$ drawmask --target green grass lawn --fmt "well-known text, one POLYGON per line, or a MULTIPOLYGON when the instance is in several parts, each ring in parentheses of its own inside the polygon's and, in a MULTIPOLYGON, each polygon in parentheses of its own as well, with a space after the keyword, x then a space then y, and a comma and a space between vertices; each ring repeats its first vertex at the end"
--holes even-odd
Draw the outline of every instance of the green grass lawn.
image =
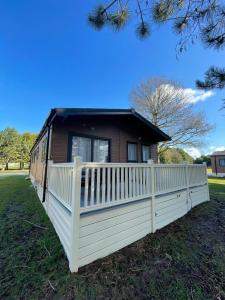
POLYGON ((131 245, 107 257, 80 269, 78 274, 70 274, 68 267, 68 263, 58 238, 48 218, 29 181, 26 181, 24 176, 0 177, 0 299, 139 299, 225 299, 225 179, 209 179, 210 194, 212 201, 199 205, 183 218, 131 245))
POLYGON ((0 174, 12 173, 16 173, 14 174, 19 173, 23 173, 21 172, 25 173, 29 172, 29 169, 25 169, 19 170, 20 169, 16 170, 18 169, 10 170, 12 169, 8 170, 4 170, 6 171, 0 170, 0 174))

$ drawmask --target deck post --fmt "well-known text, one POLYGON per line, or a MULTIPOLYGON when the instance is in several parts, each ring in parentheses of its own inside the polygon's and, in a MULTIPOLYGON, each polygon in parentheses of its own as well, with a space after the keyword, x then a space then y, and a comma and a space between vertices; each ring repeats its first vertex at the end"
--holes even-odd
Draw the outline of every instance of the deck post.
POLYGON ((188 163, 186 161, 185 166, 186 179, 187 197, 187 211, 189 211, 192 207, 192 200, 190 196, 189 179, 188 167, 188 163))
POLYGON ((48 171, 47 175, 46 190, 46 194, 48 195, 46 203, 46 210, 48 214, 49 212, 49 194, 48 190, 49 184, 49 178, 51 175, 50 176, 51 172, 51 166, 53 166, 53 160, 49 160, 48 163, 48 171))
POLYGON ((151 159, 147 161, 150 167, 151 175, 150 179, 151 189, 151 218, 152 232, 154 233, 156 231, 155 226, 155 175, 154 164, 152 159, 151 159))
POLYGON ((79 247, 80 219, 80 211, 81 179, 81 158, 79 157, 75 157, 74 159, 73 176, 72 197, 71 218, 71 239, 70 260, 69 265, 71 273, 72 272, 76 272, 78 271, 79 251, 79 247))
POLYGON ((205 162, 203 162, 203 164, 205 167, 206 182, 207 189, 207 193, 208 201, 210 201, 209 189, 208 182, 207 167, 207 163, 205 162))

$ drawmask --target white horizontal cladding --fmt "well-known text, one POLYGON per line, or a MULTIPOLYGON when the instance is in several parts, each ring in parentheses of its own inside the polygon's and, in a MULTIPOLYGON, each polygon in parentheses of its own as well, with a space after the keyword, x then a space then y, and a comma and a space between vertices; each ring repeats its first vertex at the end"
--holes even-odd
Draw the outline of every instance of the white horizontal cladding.
POLYGON ((80 210, 81 214, 88 212, 97 211, 97 210, 106 209, 112 207, 118 206, 120 207, 125 204, 134 202, 148 198, 151 198, 152 195, 150 194, 143 194, 145 195, 135 197, 128 199, 121 200, 115 201, 111 201, 108 203, 100 203, 96 205, 84 207, 81 207, 80 210))
POLYGON ((141 238, 152 231, 151 224, 151 199, 148 198, 141 201, 133 202, 122 205, 109 208, 104 210, 96 211, 84 214, 81 215, 80 224, 80 228, 79 267, 87 264, 95 260, 105 256, 118 250, 141 238))
POLYGON ((48 188, 48 192, 56 199, 57 199, 57 202, 58 200, 61 204, 63 206, 68 210, 71 212, 71 206, 67 204, 67 202, 63 200, 60 196, 56 195, 54 191, 50 188, 48 188))
POLYGON ((191 188, 190 191, 190 196, 192 204, 192 208, 193 207, 199 204, 204 202, 209 201, 208 187, 205 183, 205 185, 197 187, 191 188))
POLYGON ((64 206, 50 193, 48 193, 47 196, 48 205, 46 206, 48 207, 47 212, 50 219, 57 233, 65 251, 68 258, 70 257, 71 232, 71 212, 64 206))
POLYGON ((177 219, 181 217, 188 212, 188 195, 186 190, 184 191, 176 192, 166 195, 156 197, 155 202, 155 213, 156 229, 159 229, 167 225, 177 219))

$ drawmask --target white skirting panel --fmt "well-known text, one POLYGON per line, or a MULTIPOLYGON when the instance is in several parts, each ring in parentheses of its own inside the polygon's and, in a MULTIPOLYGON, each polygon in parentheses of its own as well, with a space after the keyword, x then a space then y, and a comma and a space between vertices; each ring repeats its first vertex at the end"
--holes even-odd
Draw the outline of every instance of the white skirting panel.
POLYGON ((95 260, 110 254, 134 242, 143 237, 152 231, 151 226, 151 198, 137 201, 118 206, 81 215, 80 223, 79 258, 79 267, 87 264, 95 260))
POLYGON ((68 258, 70 257, 71 239, 71 212, 64 206, 52 195, 48 191, 48 196, 46 197, 47 211, 49 217, 57 233, 66 253, 68 258))
POLYGON ((203 186, 192 188, 190 190, 190 196, 192 203, 192 207, 193 207, 199 204, 209 200, 208 187, 207 185, 203 185, 203 186))
POLYGON ((185 190, 186 191, 182 191, 169 194, 157 197, 156 196, 155 203, 156 215, 155 219, 156 223, 156 229, 159 229, 165 226, 186 214, 188 211, 188 202, 187 191, 185 190))
POLYGON ((43 195, 43 189, 41 185, 36 181, 34 177, 30 174, 30 179, 35 189, 40 200, 41 201, 42 201, 43 195))
MULTIPOLYGON (((58 200, 53 196, 50 192, 46 191, 46 195, 45 202, 43 203, 41 202, 55 229, 62 244, 68 259, 70 259, 71 245, 71 212, 58 200)), ((41 201, 42 201, 43 193, 43 188, 36 182, 34 178, 30 175, 30 178, 40 200, 41 201)))

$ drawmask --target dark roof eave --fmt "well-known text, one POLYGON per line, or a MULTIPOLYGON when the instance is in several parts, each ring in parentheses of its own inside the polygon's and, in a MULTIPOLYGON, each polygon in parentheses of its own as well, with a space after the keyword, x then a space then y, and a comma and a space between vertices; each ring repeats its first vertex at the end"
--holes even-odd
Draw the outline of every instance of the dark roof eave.
POLYGON ((161 138, 157 141, 168 141, 172 139, 157 127, 154 125, 133 109, 102 109, 82 108, 55 108, 51 110, 49 115, 46 120, 38 136, 31 150, 31 153, 35 147, 42 136, 46 128, 51 125, 51 124, 56 116, 60 116, 64 117, 74 115, 132 115, 141 121, 146 125, 157 133, 160 137, 161 138))
POLYGON ((171 139, 171 137, 169 136, 161 130, 156 126, 150 122, 145 118, 134 110, 133 111, 133 115, 137 117, 140 120, 146 124, 147 126, 151 128, 164 138, 164 139, 160 141, 170 141, 171 139))

